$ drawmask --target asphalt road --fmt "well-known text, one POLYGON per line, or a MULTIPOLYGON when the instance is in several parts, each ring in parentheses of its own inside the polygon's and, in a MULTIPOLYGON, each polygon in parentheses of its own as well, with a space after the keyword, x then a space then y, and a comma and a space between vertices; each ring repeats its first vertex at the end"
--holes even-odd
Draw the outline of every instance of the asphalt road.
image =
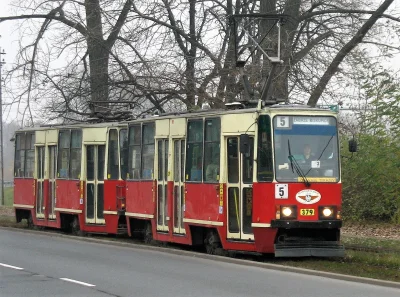
POLYGON ((225 297, 266 296, 317 297, 357 296, 370 297, 382 296, 389 297, 400 296, 400 290, 391 288, 331 279, 322 277, 226 263, 135 248, 111 246, 66 238, 55 237, 0 229, 0 296, 38 296, 42 297, 53 296, 115 296, 166 297, 193 296, 206 297, 211 296, 225 297))

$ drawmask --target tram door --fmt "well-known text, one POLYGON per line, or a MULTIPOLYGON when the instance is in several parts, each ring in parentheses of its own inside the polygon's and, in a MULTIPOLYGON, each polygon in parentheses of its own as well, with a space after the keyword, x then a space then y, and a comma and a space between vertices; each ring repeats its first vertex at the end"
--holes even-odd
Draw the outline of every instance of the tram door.
POLYGON ((86 171, 87 175, 86 184, 86 222, 94 224, 103 224, 105 223, 103 211, 104 211, 104 175, 105 153, 105 145, 86 145, 86 171))
POLYGON ((174 178, 173 197, 173 219, 174 233, 185 234, 184 224, 183 226, 184 211, 183 207, 184 201, 184 172, 185 150, 185 140, 174 140, 174 151, 172 163, 173 165, 174 178))
POLYGON ((56 162, 57 164, 56 146, 52 145, 53 146, 48 146, 49 162, 48 166, 49 178, 49 182, 48 195, 49 199, 48 204, 48 215, 49 219, 56 219, 55 210, 54 211, 56 199, 56 162))
POLYGON ((157 150, 158 154, 157 163, 158 168, 157 185, 157 230, 162 231, 168 231, 168 213, 167 198, 168 168, 168 151, 169 141, 166 139, 158 139, 157 142, 157 150))
POLYGON ((240 153, 240 137, 228 137, 226 144, 227 155, 226 170, 228 179, 227 188, 228 200, 227 204, 228 212, 228 224, 227 237, 232 239, 243 240, 254 240, 251 224, 252 220, 253 194, 253 190, 252 186, 253 180, 253 161, 254 137, 250 138, 250 154, 244 154, 240 153))
POLYGON ((36 147, 37 161, 36 176, 37 180, 36 185, 36 217, 39 218, 44 218, 44 212, 45 208, 44 201, 44 194, 45 164, 45 147, 43 146, 38 146, 36 147))

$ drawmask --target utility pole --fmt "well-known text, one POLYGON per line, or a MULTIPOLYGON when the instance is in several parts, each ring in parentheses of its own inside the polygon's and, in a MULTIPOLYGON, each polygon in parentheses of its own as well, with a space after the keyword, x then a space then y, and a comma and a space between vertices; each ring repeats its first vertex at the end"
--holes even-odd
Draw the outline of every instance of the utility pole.
POLYGON ((4 188, 4 156, 3 135, 3 111, 2 104, 3 106, 2 99, 2 86, 3 82, 2 75, 2 67, 5 63, 4 59, 2 59, 2 55, 5 55, 4 48, 2 51, 0 46, 0 144, 1 152, 0 156, 1 168, 1 196, 0 205, 5 205, 4 188))

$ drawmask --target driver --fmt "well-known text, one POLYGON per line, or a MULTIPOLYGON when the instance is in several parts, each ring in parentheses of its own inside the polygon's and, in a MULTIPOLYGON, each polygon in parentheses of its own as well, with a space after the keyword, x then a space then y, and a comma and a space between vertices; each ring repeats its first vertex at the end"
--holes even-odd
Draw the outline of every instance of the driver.
POLYGON ((311 161, 314 156, 314 153, 313 153, 310 145, 308 144, 307 144, 304 146, 303 153, 304 162, 308 164, 311 164, 311 161))

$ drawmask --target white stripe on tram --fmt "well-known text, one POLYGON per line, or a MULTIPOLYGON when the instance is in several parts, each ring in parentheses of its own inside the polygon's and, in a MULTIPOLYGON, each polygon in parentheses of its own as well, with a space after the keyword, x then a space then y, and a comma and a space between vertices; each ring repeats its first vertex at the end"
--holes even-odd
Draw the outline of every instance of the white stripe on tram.
POLYGON ((0 263, 0 267, 1 266, 14 269, 19 270, 23 270, 23 268, 18 267, 2 263, 0 263))
POLYGON ((78 284, 90 287, 94 287, 95 285, 79 281, 67 278, 59 278, 62 280, 78 284))

